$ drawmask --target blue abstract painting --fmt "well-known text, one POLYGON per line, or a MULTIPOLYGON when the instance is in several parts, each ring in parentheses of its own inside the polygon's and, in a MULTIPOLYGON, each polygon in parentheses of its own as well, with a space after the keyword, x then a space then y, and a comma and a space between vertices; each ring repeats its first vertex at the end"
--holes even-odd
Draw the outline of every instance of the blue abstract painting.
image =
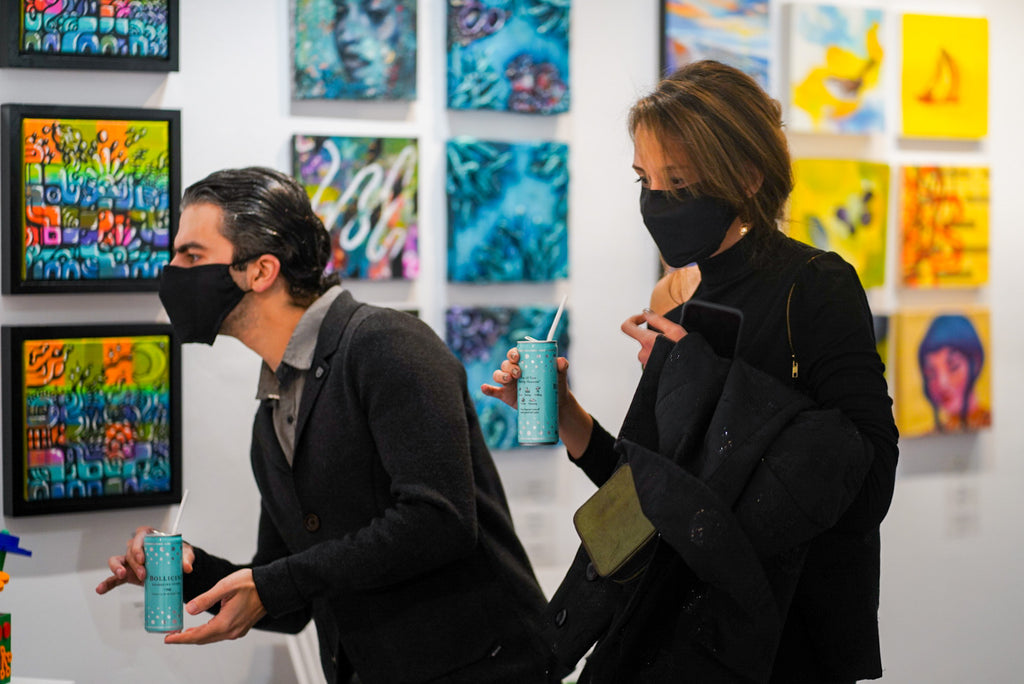
POLYGON ((568 277, 568 146, 553 142, 527 143, 496 142, 462 137, 448 141, 447 150, 448 239, 448 279, 452 282, 476 282, 548 281, 568 277))
POLYGON ((293 94, 296 99, 414 100, 416 92, 416 0, 296 0, 293 26, 294 70, 293 94))
POLYGON ((570 0, 448 0, 448 107, 454 109, 486 109, 539 114, 556 114, 568 111, 570 102, 569 71, 569 28, 570 0))
MULTIPOLYGON (((525 306, 521 307, 450 307, 446 313, 446 342, 466 368, 469 389, 475 405, 486 442, 491 449, 506 449, 522 447, 518 441, 516 411, 501 401, 484 395, 480 389, 481 384, 494 384, 492 373, 499 368, 509 349, 528 336, 538 339, 546 339, 558 308, 554 306, 525 306)), ((569 313, 566 309, 560 318, 557 331, 554 336, 558 344, 558 355, 568 358, 569 340, 569 313)))

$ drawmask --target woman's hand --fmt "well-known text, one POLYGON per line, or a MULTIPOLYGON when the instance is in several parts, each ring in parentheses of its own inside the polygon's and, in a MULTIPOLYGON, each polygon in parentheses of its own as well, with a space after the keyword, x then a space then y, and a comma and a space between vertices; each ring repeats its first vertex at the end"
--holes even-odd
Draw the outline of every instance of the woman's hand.
MULTIPOLYGON (((508 350, 506 357, 499 369, 493 372, 492 377, 496 385, 482 384, 481 391, 486 395, 500 400, 513 408, 517 408, 517 383, 522 371, 519 362, 519 351, 514 347, 508 350)), ((569 393, 567 379, 568 359, 559 356, 556 360, 558 376, 558 406, 562 408, 569 393)))
POLYGON ((660 334, 676 343, 686 335, 686 330, 679 325, 660 315, 654 313, 646 309, 643 313, 631 316, 623 322, 620 328, 623 332, 640 343, 641 348, 637 355, 641 365, 645 366, 649 357, 654 344, 660 334))
MULTIPOLYGON (((567 380, 568 360, 563 357, 557 357, 556 362, 558 377, 558 414, 559 436, 572 458, 579 458, 586 450, 593 427, 593 419, 579 404, 569 390, 567 380)), ((519 365, 519 351, 515 348, 511 348, 501 366, 492 376, 496 385, 482 384, 481 391, 486 395, 500 400, 513 408, 517 408, 517 383, 522 371, 519 365)))

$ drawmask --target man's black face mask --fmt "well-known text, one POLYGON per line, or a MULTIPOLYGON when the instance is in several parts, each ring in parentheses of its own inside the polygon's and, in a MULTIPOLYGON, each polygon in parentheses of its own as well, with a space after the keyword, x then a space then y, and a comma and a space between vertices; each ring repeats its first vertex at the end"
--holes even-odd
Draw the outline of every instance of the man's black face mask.
POLYGON ((209 264, 187 268, 165 265, 160 282, 159 297, 169 317, 176 335, 182 343, 196 342, 212 345, 224 320, 246 294, 234 281, 230 273, 231 266, 227 264, 209 264))

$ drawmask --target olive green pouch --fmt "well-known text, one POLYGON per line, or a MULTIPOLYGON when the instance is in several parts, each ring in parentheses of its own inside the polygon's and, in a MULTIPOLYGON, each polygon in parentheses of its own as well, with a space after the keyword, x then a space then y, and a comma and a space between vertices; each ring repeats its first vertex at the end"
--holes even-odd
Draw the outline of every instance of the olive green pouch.
POLYGON ((585 549, 597 573, 603 577, 610 577, 626 568, 634 575, 637 568, 629 561, 646 556, 640 552, 656 534, 655 528, 643 513, 637 495, 631 469, 628 463, 619 467, 611 476, 575 513, 573 519, 574 525, 585 549))

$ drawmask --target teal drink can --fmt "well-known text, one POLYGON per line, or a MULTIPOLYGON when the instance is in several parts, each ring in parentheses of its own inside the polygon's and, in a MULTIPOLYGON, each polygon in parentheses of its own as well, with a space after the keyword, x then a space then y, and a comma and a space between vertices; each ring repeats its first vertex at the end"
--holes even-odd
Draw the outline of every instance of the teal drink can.
POLYGON ((182 552, 182 538, 180 534, 171 535, 157 532, 145 535, 144 547, 146 574, 144 582, 145 602, 145 628, 147 632, 165 633, 182 631, 183 627, 182 552))
POLYGON ((558 410, 557 342, 553 340, 534 341, 522 340, 517 342, 521 375, 517 383, 518 441, 524 445, 539 445, 554 444, 558 442, 558 410))

